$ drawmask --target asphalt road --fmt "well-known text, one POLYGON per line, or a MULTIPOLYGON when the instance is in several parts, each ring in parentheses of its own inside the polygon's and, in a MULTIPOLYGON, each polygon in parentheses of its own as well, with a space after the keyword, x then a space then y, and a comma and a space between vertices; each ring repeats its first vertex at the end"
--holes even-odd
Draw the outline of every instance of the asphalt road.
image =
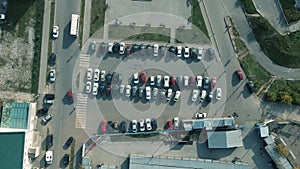
MULTIPOLYGON (((55 18, 55 24, 59 26, 60 30, 59 38, 55 40, 54 45, 54 50, 57 54, 56 77, 55 91, 56 99, 56 103, 53 105, 54 107, 53 113, 54 115, 52 123, 50 123, 50 133, 53 133, 54 137, 54 141, 52 149, 54 153, 53 162, 49 167, 55 169, 60 168, 64 168, 61 160, 65 153, 70 154, 70 148, 66 150, 62 148, 68 137, 73 136, 80 135, 84 136, 84 134, 79 134, 80 130, 74 129, 75 114, 72 113, 74 108, 73 104, 69 104, 68 100, 66 97, 66 92, 72 89, 72 76, 75 63, 81 49, 78 46, 78 39, 69 35, 70 29, 71 13, 80 14, 80 0, 65 0, 63 1, 56 1, 55 18)), ((75 154, 79 148, 80 144, 76 144, 75 154)), ((78 137, 75 137, 76 142, 78 137)), ((78 142, 84 142, 79 140, 78 140, 78 142)))

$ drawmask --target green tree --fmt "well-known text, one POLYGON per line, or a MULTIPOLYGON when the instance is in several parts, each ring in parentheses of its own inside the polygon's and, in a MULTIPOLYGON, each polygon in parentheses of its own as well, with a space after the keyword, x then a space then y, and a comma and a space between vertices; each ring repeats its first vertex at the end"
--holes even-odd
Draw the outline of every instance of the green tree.
POLYGON ((288 105, 292 105, 293 99, 287 92, 280 92, 279 95, 280 95, 279 98, 280 103, 287 104, 288 105))
POLYGON ((273 102, 277 101, 277 94, 273 91, 268 91, 265 96, 268 101, 273 102))

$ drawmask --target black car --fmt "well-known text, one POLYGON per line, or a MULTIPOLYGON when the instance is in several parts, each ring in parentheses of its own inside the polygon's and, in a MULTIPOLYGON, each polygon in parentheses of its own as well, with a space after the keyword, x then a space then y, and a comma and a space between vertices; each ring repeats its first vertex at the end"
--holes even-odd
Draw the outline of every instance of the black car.
POLYGON ((139 46, 137 44, 133 44, 132 49, 132 53, 133 53, 139 50, 139 46))
POLYGON ((107 123, 112 129, 117 130, 118 128, 118 123, 116 122, 108 121, 107 123))
POLYGON ((132 89, 132 97, 136 97, 137 93, 137 86, 133 86, 132 89))
POLYGON ((63 163, 66 165, 68 165, 70 160, 70 158, 69 154, 65 154, 63 158, 63 163))
POLYGON ((69 137, 64 146, 65 149, 69 147, 72 143, 74 139, 72 138, 74 137, 69 137))
POLYGON ((151 54, 153 50, 153 47, 151 45, 147 45, 146 50, 147 50, 147 54, 151 54))
POLYGON ((109 84, 111 84, 112 80, 112 74, 108 73, 106 77, 108 85, 109 84))
POLYGON ((123 120, 120 124, 120 131, 121 133, 125 133, 127 130, 127 123, 124 121, 123 120))
POLYGON ((40 115, 45 115, 48 111, 48 107, 43 107, 43 108, 38 110, 37 114, 40 115))
POLYGON ((120 44, 118 43, 114 43, 113 46, 113 52, 115 53, 119 53, 120 48, 120 44))
POLYGON ((197 55, 196 50, 195 48, 191 48, 190 51, 190 55, 192 59, 197 59, 197 55))
POLYGON ((104 94, 105 88, 105 84, 104 83, 100 83, 99 88, 99 90, 100 94, 104 94))
POLYGON ((250 81, 248 82, 248 86, 250 93, 254 93, 255 92, 255 88, 253 83, 254 82, 250 81))
POLYGON ((145 47, 144 44, 141 44, 140 46, 141 54, 144 54, 145 47))
POLYGON ((162 57, 164 55, 166 47, 165 45, 161 45, 160 48, 159 53, 162 57))
POLYGON ((176 50, 174 46, 170 46, 172 47, 169 47, 169 51, 171 55, 172 53, 175 54, 176 54, 176 50))
POLYGON ((152 126, 152 130, 155 131, 157 128, 157 123, 156 119, 153 118, 151 121, 152 126))
POLYGON ((55 53, 51 53, 49 60, 49 66, 54 66, 56 63, 56 54, 55 53))
POLYGON ((106 96, 111 96, 111 85, 106 85, 106 96))
POLYGON ((53 135, 51 134, 52 135, 47 135, 46 139, 46 143, 48 147, 51 147, 53 144, 53 135))

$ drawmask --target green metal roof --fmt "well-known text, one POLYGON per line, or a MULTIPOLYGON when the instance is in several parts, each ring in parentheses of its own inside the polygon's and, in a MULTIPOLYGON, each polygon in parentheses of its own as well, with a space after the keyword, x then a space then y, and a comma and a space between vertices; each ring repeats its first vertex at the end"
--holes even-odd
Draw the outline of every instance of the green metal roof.
POLYGON ((1 119, 1 128, 10 128, 27 129, 28 127, 28 117, 29 103, 11 102, 5 102, 3 107, 1 119))

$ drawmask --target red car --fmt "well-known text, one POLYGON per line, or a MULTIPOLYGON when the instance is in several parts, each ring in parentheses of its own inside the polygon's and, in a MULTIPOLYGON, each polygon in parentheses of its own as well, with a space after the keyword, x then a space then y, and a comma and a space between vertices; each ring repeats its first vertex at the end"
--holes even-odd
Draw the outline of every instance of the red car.
POLYGON ((167 128, 171 128, 173 126, 173 122, 172 121, 168 121, 167 124, 167 128))
POLYGON ((71 90, 69 90, 66 94, 68 97, 71 103, 73 103, 73 94, 71 90))
POLYGON ((191 76, 189 80, 190 86, 193 86, 191 87, 196 86, 196 78, 193 76, 191 76))
POLYGON ((102 133, 106 133, 106 124, 107 124, 106 120, 102 120, 100 126, 101 124, 101 131, 102 133))
POLYGON ((146 73, 144 72, 140 72, 140 80, 143 84, 144 83, 146 82, 146 73))
POLYGON ((110 96, 111 94, 111 85, 106 85, 106 96, 110 96))
POLYGON ((131 54, 131 48, 133 48, 129 45, 127 46, 126 47, 126 54, 129 55, 131 54))
POLYGON ((212 89, 216 86, 217 80, 214 76, 211 80, 211 89, 212 89))
POLYGON ((176 76, 171 76, 170 81, 170 85, 175 85, 176 83, 176 76))
POLYGON ((242 71, 239 69, 237 71, 236 69, 236 73, 241 81, 242 80, 244 79, 242 71))

